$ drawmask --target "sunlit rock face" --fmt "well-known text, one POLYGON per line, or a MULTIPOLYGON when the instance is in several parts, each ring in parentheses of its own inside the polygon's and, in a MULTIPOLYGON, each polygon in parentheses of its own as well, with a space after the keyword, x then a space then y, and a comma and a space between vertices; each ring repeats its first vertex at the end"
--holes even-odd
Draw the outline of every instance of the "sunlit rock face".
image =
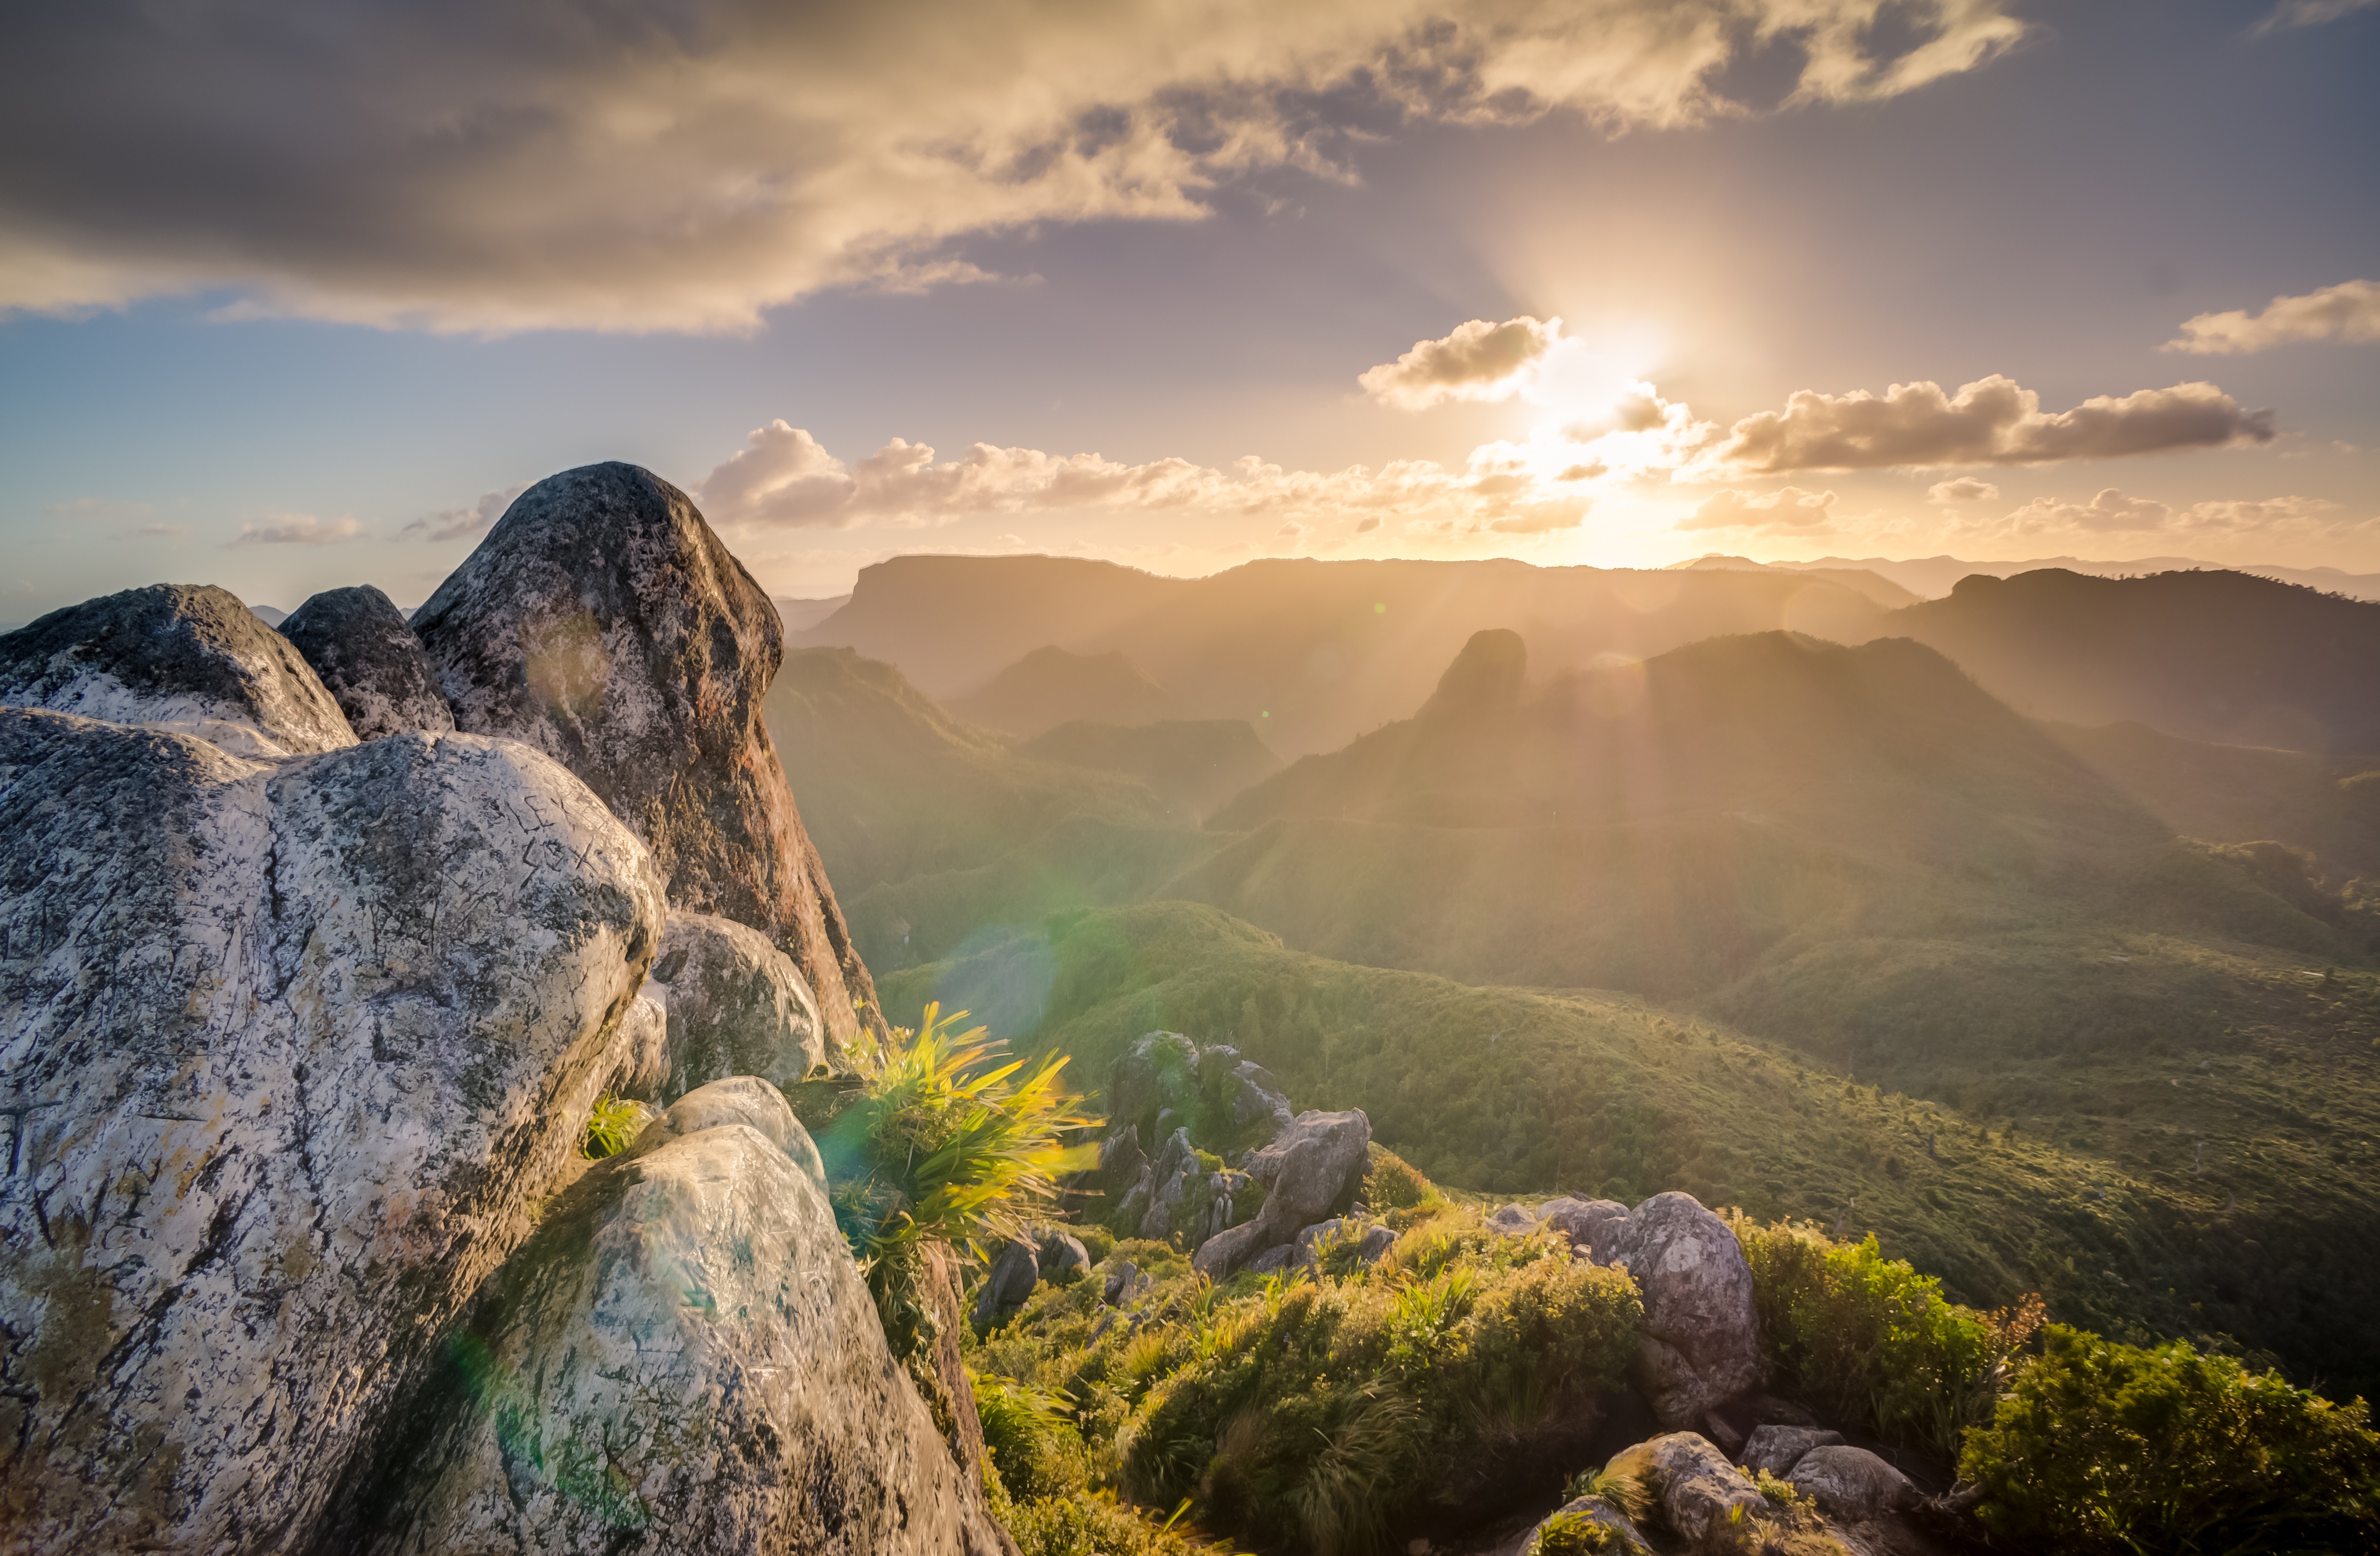
POLYGON ((817 1000, 830 1041, 841 1043, 858 1030, 852 999, 874 997, 814 848, 803 829, 762 717, 762 699, 782 661, 782 622, 766 595, 713 533, 685 493, 638 467, 612 462, 566 471, 530 487, 412 619, 461 730, 523 740, 569 766, 655 853, 674 905, 764 930, 791 956, 817 1000))
POLYGON ((1628 1269, 1643 1294, 1645 1313, 1638 1380, 1664 1427, 1698 1425, 1707 1411, 1749 1391, 1760 1381, 1760 1362, 1752 1275, 1741 1245, 1725 1222, 1684 1192, 1670 1192, 1651 1197, 1632 1210, 1615 1240, 1612 1258, 1628 1269))
POLYGON ((743 1078, 693 1091, 624 1154, 598 1165, 564 1197, 478 1304, 414 1419, 415 1432, 380 1456, 390 1477, 357 1513, 361 1548, 388 1556, 487 1550, 650 1556, 681 1552, 992 1553, 1002 1546, 883 1337, 871 1299, 842 1242, 799 1124, 774 1088, 743 1078))
POLYGON ((0 639, 0 705, 43 708, 117 723, 151 725, 195 735, 237 756, 267 757, 319 753, 354 745, 357 738, 340 707, 298 651, 232 594, 213 586, 154 585, 102 597, 49 614, 0 639))
POLYGON ((455 728, 429 660, 402 614, 382 590, 368 584, 317 592, 278 624, 277 631, 298 650, 342 710, 358 740, 407 732, 443 733, 455 728))
MULTIPOLYGON (((346 748, 310 757, 253 761, 189 735, 20 709, 0 710, 0 1547, 20 1550, 277 1551, 306 1548, 359 1446, 480 1282, 529 1235, 536 1209, 562 1182, 663 925, 662 880, 649 853, 586 786, 547 756, 504 741, 406 734, 355 747, 320 687, 312 740, 346 748)), ((254 691, 249 707, 287 743, 310 727, 254 691)))

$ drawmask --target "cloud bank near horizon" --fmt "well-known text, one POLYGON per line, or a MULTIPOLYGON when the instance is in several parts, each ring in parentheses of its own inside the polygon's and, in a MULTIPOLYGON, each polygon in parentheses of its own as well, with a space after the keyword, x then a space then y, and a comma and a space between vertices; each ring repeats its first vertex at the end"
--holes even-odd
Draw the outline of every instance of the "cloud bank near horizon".
POLYGON ((0 162, 0 310, 82 311, 163 294, 229 290, 228 317, 290 316, 446 332, 751 330, 769 309, 832 286, 911 288, 984 278, 953 241, 1040 222, 1196 219, 1231 181, 1268 169, 1350 181, 1357 140, 1414 122, 1520 123, 1565 113, 1609 130, 1685 128, 1776 107, 1876 102, 1985 66, 2027 35, 2002 0, 1232 0, 1191 8, 1144 0, 1089 9, 1051 0, 923 0, 858 8, 699 0, 668 7, 491 6, 453 0, 389 7, 152 6, 101 0, 82 6, 12 6, 0 20, 0 48, 18 68, 0 103, 0 141, 46 152, 0 162), (1792 82, 1773 103, 1731 97, 1724 82, 1783 67, 1792 82))

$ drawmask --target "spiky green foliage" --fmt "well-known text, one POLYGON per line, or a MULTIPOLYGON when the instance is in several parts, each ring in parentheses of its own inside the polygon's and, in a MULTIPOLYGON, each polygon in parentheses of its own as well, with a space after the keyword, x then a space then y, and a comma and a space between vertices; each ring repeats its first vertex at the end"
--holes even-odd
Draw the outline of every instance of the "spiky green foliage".
POLYGON ((1979 1514, 1992 1530, 2015 1545, 2091 1556, 2244 1556, 2251 1552, 2368 1550, 2380 1548, 2380 1440, 2361 1400, 2343 1405, 2180 1343, 2144 1350, 2060 1326, 2050 1327, 2041 1355, 2020 1368, 1991 1424, 1970 1435, 1961 1465, 1962 1477, 1986 1489, 1979 1514))
POLYGON ((1537 1530, 1531 1556, 1598 1556, 1621 1549, 1623 1538, 1607 1525, 1581 1512, 1564 1510, 1549 1517, 1537 1530))
POLYGON ((2041 1321, 2041 1302, 2034 1296, 2009 1310, 1984 1314, 1947 1300, 1937 1281, 1917 1272, 1907 1261, 1886 1258, 1872 1236, 1856 1243, 1836 1242, 1813 1228, 1787 1222, 1762 1225, 1738 1212, 1730 1222, 1753 1271, 1759 1333, 1772 1377, 1818 1405, 1829 1418, 1857 1423, 1888 1438, 1920 1443, 1954 1457, 1964 1431, 1988 1418, 2010 1358, 2025 1344, 2041 1321))
POLYGON ((586 1125, 580 1148, 582 1155, 591 1160, 602 1160, 625 1149, 644 1125, 649 1113, 641 1103, 606 1094, 599 1099, 586 1125))

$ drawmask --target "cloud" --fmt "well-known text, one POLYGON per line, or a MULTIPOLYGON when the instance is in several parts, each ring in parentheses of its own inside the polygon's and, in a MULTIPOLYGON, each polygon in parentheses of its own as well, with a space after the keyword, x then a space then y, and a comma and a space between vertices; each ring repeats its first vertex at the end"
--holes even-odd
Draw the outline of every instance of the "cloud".
POLYGON ((1832 528, 1832 508, 1839 499, 1833 491, 1815 493, 1789 485, 1767 495, 1755 496, 1731 489, 1719 491, 1698 506, 1694 513, 1676 527, 1682 530, 1726 529, 1780 531, 1826 529, 1832 528))
POLYGON ((188 526, 160 523, 152 523, 140 527, 135 533, 146 538, 164 539, 176 539, 188 533, 188 526))
POLYGON ((1999 496, 1999 487, 1988 481, 1964 477, 1935 483, 1927 489, 1928 502, 1946 504, 1995 500, 1999 496))
POLYGON ((477 537, 487 532, 530 483, 522 483, 485 492, 471 504, 443 509, 411 521, 399 529, 396 539, 415 537, 433 542, 477 537))
POLYGON ((2251 31, 2251 36, 2263 36, 2277 31, 2326 24, 2378 4, 2380 0, 2284 0, 2251 31))
POLYGON ((2295 297, 2275 297, 2263 311, 2252 316, 2242 310, 2199 314, 2183 322, 2181 335, 2165 344, 2163 350, 2199 354, 2251 353, 2279 345, 2332 338, 2353 342, 2380 341, 2380 283, 2359 278, 2295 297))
POLYGON ((1291 470, 1251 455, 1217 468, 1172 456, 1132 464, 1092 453, 1063 455, 978 443, 945 461, 931 445, 895 437, 855 466, 832 454, 807 431, 777 419, 747 435, 747 445, 689 488, 708 519, 727 529, 839 529, 872 524, 923 528, 986 516, 1087 512, 1192 514, 1302 524, 1311 529, 1347 523, 1368 534, 1386 517, 1442 522, 1451 529, 1534 535, 1576 525, 1590 500, 1574 487, 1541 480, 1506 444, 1483 444, 1461 468, 1418 459, 1324 472, 1291 470))
POLYGON ((2203 501, 2180 508, 2154 499, 2133 497, 2113 487, 2101 490, 2086 503, 2073 504, 2045 497, 2024 504, 1990 528, 2006 534, 2035 534, 2062 531, 2197 534, 2212 537, 2255 532, 2267 537, 2332 535, 2369 528, 2374 521, 2343 519, 2340 505, 2328 500, 2292 495, 2261 500, 2203 501))
POLYGON ((139 517, 153 512, 153 504, 134 501, 110 501, 83 496, 67 501, 46 504, 44 511, 54 517, 75 518, 139 517))
POLYGON ((360 539, 364 528, 358 519, 346 516, 327 521, 310 514, 275 514, 265 524, 243 523, 240 533, 225 545, 293 544, 318 545, 336 543, 360 539))
POLYGON ((2248 412, 2213 383, 2192 383, 2117 397, 2096 396, 2070 410, 2053 414, 2041 411, 2038 395, 1998 374, 1963 385, 1953 397, 1932 381, 1892 385, 1881 399, 1862 390, 1839 396, 1808 390, 1793 393, 1784 412, 1764 412, 1739 421, 1713 456, 1718 465, 1758 475, 1824 469, 2033 464, 2268 442, 2275 436, 2270 411, 2248 412))
POLYGON ((983 276, 955 241, 1040 223, 1198 219, 1220 188, 1269 169, 1346 181, 1358 140, 1401 123, 1514 124, 1564 113, 1606 130, 1689 127, 1769 107, 1729 95, 1747 61, 1799 60, 1780 106, 1878 101, 1984 66, 2026 34, 2003 0, 1366 0, 1067 3, 1063 0, 923 0, 899 6, 785 6, 764 0, 681 0, 670 6, 489 6, 478 0, 422 0, 405 6, 18 6, 0 7, 0 53, 14 67, 0 106, 0 143, 18 148, 0 175, 0 308, 69 313, 165 293, 230 290, 223 317, 296 316, 431 330, 749 331, 768 309, 832 286, 917 287, 983 276))
POLYGON ((1522 316, 1499 323, 1474 319, 1439 339, 1419 341, 1394 362, 1375 366, 1359 375, 1358 382, 1371 397, 1399 409, 1418 410, 1450 401, 1499 402, 1521 394, 1534 371, 1560 343, 1561 320, 1522 316))

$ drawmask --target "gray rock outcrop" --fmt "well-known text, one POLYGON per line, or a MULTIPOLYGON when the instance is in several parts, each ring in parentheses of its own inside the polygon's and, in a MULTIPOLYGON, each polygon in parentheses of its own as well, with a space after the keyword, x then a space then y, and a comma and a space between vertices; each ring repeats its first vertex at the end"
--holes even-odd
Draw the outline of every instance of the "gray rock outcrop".
POLYGON ((1897 1468, 1868 1450, 1837 1444, 1814 1446, 1798 1458, 1788 1479, 1829 1516, 1854 1521, 1876 1518, 1913 1505, 1921 1497, 1913 1483, 1897 1468))
POLYGON ((1627 1206, 1609 1199, 1581 1200, 1566 1197, 1541 1203, 1536 1213, 1547 1228, 1561 1233, 1576 1250, 1584 1250, 1596 1263, 1610 1263, 1630 1212, 1627 1206))
POLYGON ((1737 1520, 1770 1511, 1770 1504, 1714 1444, 1694 1432, 1674 1432, 1626 1449, 1609 1462, 1610 1470, 1637 1478, 1655 1493, 1668 1526, 1695 1549, 1726 1548, 1727 1536, 1737 1520))
POLYGON ((1617 1242, 1613 1257, 1629 1270, 1643 1294, 1645 1312, 1638 1379, 1660 1423, 1673 1428, 1700 1423, 1707 1411, 1756 1387, 1761 1374, 1752 1277, 1741 1246, 1726 1224, 1688 1194, 1670 1192, 1652 1197, 1631 1211, 1617 1242))
POLYGON ((871 1298, 845 1250, 823 1192, 770 1136, 800 1130, 783 1102, 772 1132, 735 1121, 767 1088, 753 1087, 702 1126, 654 1143, 655 1130, 573 1186, 475 1306, 453 1366, 428 1392, 410 1439, 386 1454, 395 1477, 368 1504, 363 1548, 384 1556, 476 1551, 630 1556, 771 1550, 990 1554, 1002 1545, 903 1369, 887 1349, 871 1298))
POLYGON ((113 723, 152 726, 196 735, 237 757, 266 758, 322 753, 354 745, 356 738, 338 705, 298 651, 229 592, 214 586, 154 585, 105 596, 54 612, 0 638, 0 705, 42 708, 113 723))
POLYGON ((1370 1132, 1367 1117, 1360 1111, 1303 1112, 1267 1146, 1247 1155, 1243 1169, 1266 1187, 1266 1201, 1254 1218, 1210 1237, 1194 1256, 1194 1267, 1215 1280, 1225 1278, 1263 1250, 1293 1240, 1298 1232, 1351 1205, 1366 1167, 1370 1132))
POLYGON ((1087 1246, 1078 1239, 1060 1227, 1043 1226, 1036 1229, 1034 1237, 1039 1278, 1054 1284, 1070 1284, 1083 1278, 1090 1270, 1091 1262, 1087 1246))
POLYGON ((875 1003, 872 986, 795 805, 762 716, 762 699, 783 660, 782 621, 762 590, 721 542, 684 492, 637 467, 611 462, 565 471, 528 488, 412 619, 460 729, 520 740, 553 756, 575 772, 654 851, 674 906, 731 919, 766 932, 792 958, 815 998, 830 1043, 844 1042, 859 1029, 854 997, 875 1003))
MULTIPOLYGON (((252 762, 193 735, 39 711, 0 711, 0 1156, 14 1168, 0 1184, 0 1502, 12 1546, 39 1550, 268 1551, 306 1546, 342 1471, 480 1282, 529 1236, 537 1208, 576 1168, 576 1148, 662 927, 662 883, 647 850, 576 777, 533 749, 474 737, 400 735, 358 747, 295 651, 250 618, 246 626, 296 666, 280 679, 222 657, 220 716, 256 716, 277 745, 309 739, 342 748, 310 757, 252 762), (273 700, 295 682, 321 699, 309 723, 273 700)), ((192 618, 132 615, 170 637, 192 618)))
POLYGON ((1540 1230, 1540 1223, 1536 1216, 1526 1208, 1516 1204, 1507 1204, 1484 1219, 1488 1230, 1505 1235, 1530 1235, 1540 1230))
POLYGON ((1826 1429, 1771 1425, 1755 1427, 1742 1450, 1743 1467, 1779 1477, 1787 1477, 1802 1457, 1815 1448, 1842 1444, 1840 1433, 1826 1429))
POLYGON ((405 732, 445 733, 455 727, 427 655, 401 613, 382 590, 368 584, 317 592, 276 626, 319 677, 360 741, 405 732))
POLYGON ((1021 1237, 1009 1239, 992 1258, 974 1310, 975 1323, 980 1328, 992 1324, 1004 1313, 1025 1303, 1031 1295, 1041 1279, 1037 1245, 1030 1239, 1021 1237))
POLYGON ((756 1076, 782 1086, 800 1081, 827 1060, 827 1045, 817 1003, 792 960, 758 930, 725 918, 673 908, 650 977, 662 997, 667 1021, 667 1063, 659 1095, 671 1100, 727 1076, 756 1076))

